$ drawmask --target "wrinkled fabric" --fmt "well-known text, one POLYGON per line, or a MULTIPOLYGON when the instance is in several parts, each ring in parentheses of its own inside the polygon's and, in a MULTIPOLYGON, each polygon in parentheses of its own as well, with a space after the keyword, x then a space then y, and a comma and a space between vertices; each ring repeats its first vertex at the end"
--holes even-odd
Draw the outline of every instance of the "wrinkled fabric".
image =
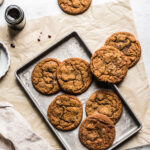
MULTIPOLYGON (((54 149, 54 150, 58 150, 62 149, 54 135, 49 129, 43 120, 41 116, 32 104, 29 99, 24 93, 17 83, 15 77, 14 73, 16 69, 47 48, 61 39, 65 36, 73 31, 77 31, 86 44, 88 46, 92 53, 100 47, 104 45, 106 38, 115 32, 122 31, 127 31, 133 33, 137 38, 136 28, 135 26, 131 8, 128 0, 121 0, 113 2, 107 3, 101 5, 97 5, 90 7, 88 11, 81 15, 75 16, 68 15, 64 13, 56 16, 49 16, 41 18, 34 20, 27 21, 25 28, 19 33, 13 33, 10 37, 10 32, 7 27, 0 28, 0 41, 2 41, 7 45, 11 58, 11 65, 9 71, 5 77, 0 81, 0 101, 6 101, 12 103, 15 107, 17 111, 21 113, 24 118, 29 122, 33 130, 40 135, 46 139, 54 149), (15 48, 11 48, 10 46, 11 42, 15 44, 15 48), (48 39, 48 35, 51 35, 52 37, 48 39), (40 42, 37 40, 40 35, 40 42)), ((135 136, 126 142, 121 147, 117 148, 121 150, 141 145, 150 143, 150 90, 147 79, 143 61, 141 57, 139 62, 132 68, 129 71, 126 77, 123 82, 119 86, 120 92, 125 98, 142 123, 143 127, 141 131, 135 136)))
POLYGON ((34 150, 32 149, 39 150, 53 150, 52 147, 50 147, 46 141, 32 131, 31 127, 29 125, 25 120, 14 108, 11 104, 4 102, 0 102, 0 148, 6 150, 34 150))

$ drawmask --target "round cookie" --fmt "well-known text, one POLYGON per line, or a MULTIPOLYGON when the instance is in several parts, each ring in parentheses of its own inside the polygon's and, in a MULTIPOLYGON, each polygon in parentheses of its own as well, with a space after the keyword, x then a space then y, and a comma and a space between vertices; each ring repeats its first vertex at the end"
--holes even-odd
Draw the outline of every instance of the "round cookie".
POLYGON ((135 39, 134 35, 130 33, 126 32, 118 32, 113 34, 106 40, 105 45, 108 46, 112 46, 118 49, 124 53, 124 54, 127 58, 127 60, 129 68, 130 68, 136 64, 139 60, 141 56, 141 47, 139 41, 135 39))
POLYGON ((114 123, 115 124, 118 120, 120 117, 122 113, 122 103, 120 99, 114 92, 110 90, 103 89, 98 91, 97 91, 92 94, 88 100, 86 104, 86 112, 87 116, 88 116, 92 115, 96 113, 100 114, 103 114, 109 117, 114 123))
POLYGON ((95 77, 97 77, 98 80, 103 82, 114 83, 112 84, 118 83, 126 76, 128 69, 126 58, 122 52, 115 48, 111 46, 106 46, 102 47, 93 54, 91 60, 91 70, 95 77))
POLYGON ((58 3, 61 9, 65 12, 69 14, 74 15, 80 14, 84 12, 88 9, 90 5, 92 0, 58 0, 58 3))
POLYGON ((113 122, 107 116, 100 114, 95 114, 86 118, 81 124, 79 131, 79 138, 82 144, 88 148, 88 149, 93 150, 104 150, 108 148, 113 142, 115 138, 115 128, 113 122))
POLYGON ((62 94, 62 95, 57 96, 52 102, 49 106, 48 111, 48 118, 52 125, 56 127, 57 129, 65 131, 71 130, 75 128, 80 124, 82 117, 83 112, 82 105, 82 104, 78 98, 76 97, 75 96, 62 94))
POLYGON ((80 58, 68 58, 62 62, 57 70, 57 78, 60 85, 63 90, 68 93, 75 94, 79 94, 84 92, 90 85, 92 81, 92 74, 90 70, 90 65, 84 60, 80 58))
POLYGON ((36 65, 32 73, 32 81, 33 85, 37 91, 41 92, 40 93, 48 95, 53 94, 59 91, 60 91, 60 89, 59 85, 57 81, 56 71, 58 66, 59 66, 60 63, 61 62, 56 59, 52 58, 47 58, 43 60, 36 65))

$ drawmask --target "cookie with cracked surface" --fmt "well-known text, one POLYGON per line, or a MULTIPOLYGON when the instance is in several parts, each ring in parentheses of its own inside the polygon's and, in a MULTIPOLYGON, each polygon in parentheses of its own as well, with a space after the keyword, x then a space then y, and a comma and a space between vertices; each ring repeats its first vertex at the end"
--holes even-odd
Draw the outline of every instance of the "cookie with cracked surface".
POLYGON ((79 94, 84 92, 90 85, 92 81, 92 74, 90 70, 90 66, 89 63, 84 60, 80 58, 69 58, 65 60, 60 64, 60 65, 57 70, 57 78, 60 85, 63 90, 68 93, 73 94, 79 94))
POLYGON ((97 113, 99 114, 103 114, 109 117, 114 123, 115 124, 119 119, 122 113, 122 103, 120 99, 113 91, 105 89, 103 89, 98 91, 97 91, 92 94, 88 100, 86 104, 86 112, 87 116, 93 115, 93 114, 97 113))
POLYGON ((121 82, 125 77, 127 73, 128 69, 127 62, 126 58, 122 52, 115 48, 111 46, 105 46, 103 47, 102 47, 93 54, 91 60, 91 70, 95 77, 100 81, 109 83, 113 83, 113 84, 121 82))
POLYGON ((82 117, 83 112, 82 105, 82 104, 78 98, 74 96, 70 95, 63 94, 58 96, 52 101, 53 102, 49 105, 48 112, 48 118, 52 125, 56 127, 57 129, 61 130, 66 131, 74 129, 80 124, 82 117))
POLYGON ((92 0, 58 0, 58 3, 61 9, 65 12, 69 14, 75 15, 80 14, 84 12, 88 9, 90 5, 92 0))
POLYGON ((56 59, 52 58, 47 58, 43 60, 36 65, 32 73, 32 81, 33 85, 37 91, 41 92, 40 93, 48 95, 53 94, 59 91, 60 91, 60 87, 57 81, 56 71, 58 66, 59 66, 60 63, 61 62, 56 59))
POLYGON ((110 119, 110 118, 104 115, 100 114, 95 114, 86 118, 81 124, 79 131, 79 138, 82 144, 86 147, 91 150, 104 150, 108 148, 113 142, 115 138, 115 128, 113 123, 110 119))
POLYGON ((118 32, 113 34, 106 40, 105 45, 108 46, 112 46, 118 49, 124 53, 124 54, 127 58, 127 60, 129 68, 130 68, 136 64, 139 60, 141 56, 141 47, 139 41, 137 40, 136 39, 133 34, 126 32, 118 32))

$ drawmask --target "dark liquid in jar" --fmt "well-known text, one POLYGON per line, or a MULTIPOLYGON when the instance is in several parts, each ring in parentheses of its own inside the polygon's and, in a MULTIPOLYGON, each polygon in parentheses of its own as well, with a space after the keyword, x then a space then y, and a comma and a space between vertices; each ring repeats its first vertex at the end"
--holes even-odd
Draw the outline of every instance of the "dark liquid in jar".
POLYGON ((11 18, 9 19, 15 20, 19 18, 20 16, 20 12, 15 8, 12 9, 8 11, 8 16, 6 16, 11 18))

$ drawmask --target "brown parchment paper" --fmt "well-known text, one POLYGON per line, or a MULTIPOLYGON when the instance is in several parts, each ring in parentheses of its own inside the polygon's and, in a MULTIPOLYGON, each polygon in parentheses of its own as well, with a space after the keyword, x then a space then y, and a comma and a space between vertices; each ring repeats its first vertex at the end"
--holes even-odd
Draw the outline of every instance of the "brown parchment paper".
MULTIPOLYGON (((9 71, 5 77, 0 80, 0 101, 6 101, 12 103, 15 107, 17 111, 19 111, 30 124, 34 131, 46 139, 54 149, 54 150, 58 150, 62 149, 55 137, 51 132, 35 108, 19 86, 16 81, 14 73, 15 73, 16 69, 35 56, 65 36, 73 31, 77 31, 83 39, 91 51, 93 52, 104 44, 105 39, 113 33, 119 31, 128 31, 132 33, 137 36, 136 32, 136 28, 133 20, 132 11, 128 0, 121 0, 112 2, 101 5, 91 6, 88 11, 81 15, 75 16, 68 15, 64 13, 56 16, 49 16, 35 20, 27 21, 25 28, 20 32, 16 33, 9 30, 8 27, 0 27, 0 41, 4 42, 8 47, 11 58, 11 65, 9 71), (11 49, 10 45, 12 43, 14 43, 16 47, 11 49), (37 40, 40 35, 41 42, 38 42, 37 40), (52 37, 50 40, 47 35, 51 35, 52 37)), ((150 89, 148 83, 142 58, 141 58, 137 65, 130 69, 124 81, 119 85, 119 89, 138 117, 142 123, 143 127, 139 134, 138 134, 117 149, 123 150, 131 147, 138 146, 144 144, 150 143, 150 89)))

